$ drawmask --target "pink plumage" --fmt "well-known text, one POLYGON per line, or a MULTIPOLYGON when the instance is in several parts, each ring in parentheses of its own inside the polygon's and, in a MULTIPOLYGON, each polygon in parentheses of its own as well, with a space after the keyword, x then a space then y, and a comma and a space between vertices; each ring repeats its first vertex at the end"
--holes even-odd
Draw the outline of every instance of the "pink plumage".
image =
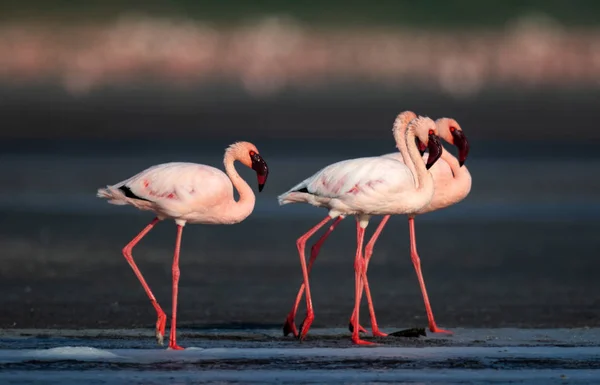
POLYGON ((262 191, 268 176, 268 167, 255 146, 248 142, 238 142, 233 144, 226 150, 224 158, 225 172, 213 167, 194 163, 167 163, 151 167, 126 180, 98 190, 97 197, 108 199, 110 203, 118 205, 131 205, 139 209, 153 211, 157 217, 123 249, 123 254, 144 288, 158 314, 156 329, 156 339, 162 346, 166 324, 166 316, 137 267, 131 253, 134 246, 161 220, 169 218, 177 223, 177 235, 173 266, 173 305, 169 349, 181 349, 176 342, 176 318, 179 272, 179 255, 182 231, 186 223, 215 224, 232 224, 240 222, 250 215, 254 208, 255 197, 249 185, 239 176, 233 164, 236 160, 256 171, 259 191, 262 191), (234 188, 239 192, 239 201, 234 201, 234 188))

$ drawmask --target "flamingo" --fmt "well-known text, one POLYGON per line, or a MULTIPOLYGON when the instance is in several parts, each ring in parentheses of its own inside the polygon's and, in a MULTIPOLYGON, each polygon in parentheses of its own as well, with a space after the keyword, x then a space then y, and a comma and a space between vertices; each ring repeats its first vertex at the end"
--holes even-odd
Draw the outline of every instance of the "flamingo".
MULTIPOLYGON (((321 221, 298 239, 296 243, 300 259, 306 295, 307 316, 302 323, 298 338, 303 340, 314 319, 314 315, 305 258, 305 246, 308 239, 317 231, 331 220, 348 215, 355 215, 357 223, 357 246, 355 258, 355 304, 354 311, 356 315, 352 339, 355 344, 363 345, 371 343, 360 339, 358 325, 359 305, 362 288, 361 281, 364 277, 365 260, 362 255, 364 232, 372 215, 401 214, 413 214, 430 202, 434 192, 433 179, 427 170, 435 163, 441 154, 441 144, 438 139, 436 125, 429 117, 419 117, 410 121, 405 131, 395 125, 393 131, 396 142, 407 164, 386 157, 373 157, 353 159, 339 162, 326 167, 278 197, 279 204, 304 203, 329 209, 328 215, 321 221), (429 149, 430 155, 425 165, 415 142, 416 137, 429 149)), ((400 114, 399 120, 403 121, 408 118, 407 114, 400 114)))
POLYGON ((252 213, 255 203, 255 196, 251 188, 237 173, 234 164, 236 160, 255 171, 257 175, 259 192, 263 190, 268 176, 268 167, 254 144, 247 142, 238 142, 231 145, 226 149, 224 159, 225 173, 216 168, 200 164, 177 162, 155 165, 122 182, 99 189, 97 193, 97 197, 109 199, 109 203, 117 205, 131 205, 141 210, 149 210, 157 215, 147 226, 124 247, 122 253, 142 285, 158 315, 156 326, 156 337, 159 345, 163 345, 163 341, 166 324, 166 316, 132 258, 132 249, 159 221, 169 218, 174 220, 177 226, 177 232, 172 271, 172 317, 169 341, 169 349, 178 350, 184 349, 176 343, 176 319, 179 275, 179 259, 182 231, 186 223, 197 224, 233 224, 241 222, 252 213), (239 201, 234 201, 233 188, 239 192, 239 201))
MULTIPOLYGON (((467 196, 471 188, 471 177, 468 169, 464 166, 469 150, 469 144, 460 126, 456 120, 449 118, 441 118, 435 121, 440 137, 450 144, 457 146, 459 153, 459 160, 447 151, 443 150, 440 158, 430 170, 434 180, 434 195, 430 203, 415 214, 422 214, 444 208, 460 202, 467 196)), ((452 332, 438 327, 435 321, 429 300, 421 270, 420 261, 417 251, 414 224, 414 215, 410 215, 409 222, 411 253, 411 258, 415 268, 424 300, 430 331, 436 333, 452 334, 452 332)), ((373 252, 374 246, 391 215, 385 215, 365 248, 366 271, 373 252)), ((297 335, 294 320, 305 286, 301 285, 294 307, 286 319, 284 327, 285 336, 291 332, 297 335)), ((316 258, 323 243, 343 218, 341 216, 316 243, 311 249, 311 256, 309 262, 309 271, 316 258)), ((365 283, 365 290, 369 306, 373 335, 382 337, 387 336, 378 327, 367 280, 365 283)), ((390 153, 382 156, 404 162, 401 152, 390 153)), ((413 112, 408 111, 404 112, 410 117, 417 117, 413 112)), ((350 322, 350 328, 352 331, 354 314, 350 322)), ((359 326, 360 332, 366 332, 363 327, 359 326)), ((427 160, 428 154, 424 154, 424 160, 427 160)), ((401 120, 394 123, 401 125, 401 120)))

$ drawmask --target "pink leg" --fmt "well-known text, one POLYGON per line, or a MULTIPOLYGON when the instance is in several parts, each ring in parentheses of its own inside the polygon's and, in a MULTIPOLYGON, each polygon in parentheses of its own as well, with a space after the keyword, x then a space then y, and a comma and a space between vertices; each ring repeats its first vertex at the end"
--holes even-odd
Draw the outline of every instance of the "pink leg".
POLYGON ((149 225, 148 225, 124 247, 122 251, 124 256, 142 285, 158 315, 158 319, 156 325, 156 334, 157 342, 161 345, 163 345, 163 341, 166 323, 166 316, 146 282, 134 261, 132 255, 132 248, 159 222, 159 218, 154 218, 149 225))
MULTIPOLYGON (((377 240, 390 217, 390 215, 386 215, 382 220, 371 238, 367 244, 365 248, 365 270, 364 279, 363 283, 368 303, 371 320, 372 330, 372 335, 379 337, 384 337, 388 335, 380 331, 377 322, 373 303, 368 282, 367 274, 368 266, 370 259, 372 255, 374 246, 377 240)), ((352 322, 355 316, 354 313, 350 321, 352 322)), ((362 295, 362 288, 361 293, 362 295)))
POLYGON ((371 345, 374 343, 360 339, 359 330, 359 314, 361 297, 362 287, 361 279, 364 279, 364 275, 365 261, 362 255, 362 250, 364 239, 364 229, 360 225, 358 218, 357 219, 357 248, 355 258, 355 305, 354 312, 355 316, 352 334, 352 340, 354 344, 363 345, 371 345))
POLYGON ((300 258, 306 295, 307 315, 301 325, 298 337, 301 341, 305 337, 314 319, 314 313, 312 305, 312 302, 309 285, 309 280, 305 257, 305 246, 308 239, 323 226, 333 218, 328 216, 299 238, 296 242, 300 258))
MULTIPOLYGON (((283 328, 284 332, 284 337, 291 333, 296 337, 298 337, 298 333, 295 324, 295 317, 303 294, 305 289, 304 283, 302 283, 298 292, 295 303, 293 308, 287 317, 283 328)), ((325 233, 321 237, 311 248, 311 254, 308 265, 308 273, 310 273, 312 266, 318 255, 322 245, 331 233, 336 227, 344 218, 341 216, 336 219, 325 233)))
POLYGON ((412 261, 415 268, 422 293, 426 308, 430 331, 436 333, 440 333, 453 334, 453 332, 438 328, 435 322, 432 310, 429 301, 424 280, 422 275, 421 268, 420 259, 417 252, 415 231, 414 226, 414 217, 409 217, 410 240, 411 256, 412 261))
POLYGON ((185 349, 177 345, 176 340, 176 317, 177 313, 178 291, 178 285, 180 274, 179 263, 179 259, 181 240, 183 227, 181 225, 177 225, 177 235, 174 256, 172 268, 172 277, 173 281, 172 286, 172 314, 171 329, 169 341, 169 349, 178 350, 182 350, 185 349))

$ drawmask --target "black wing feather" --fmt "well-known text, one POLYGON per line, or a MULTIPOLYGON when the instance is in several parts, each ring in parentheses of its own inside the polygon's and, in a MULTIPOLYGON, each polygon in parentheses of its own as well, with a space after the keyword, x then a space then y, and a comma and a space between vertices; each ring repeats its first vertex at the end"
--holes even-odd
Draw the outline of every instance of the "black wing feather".
POLYGON ((126 197, 133 199, 141 200, 151 202, 150 200, 140 197, 134 194, 129 187, 126 186, 122 186, 118 188, 123 192, 126 197))

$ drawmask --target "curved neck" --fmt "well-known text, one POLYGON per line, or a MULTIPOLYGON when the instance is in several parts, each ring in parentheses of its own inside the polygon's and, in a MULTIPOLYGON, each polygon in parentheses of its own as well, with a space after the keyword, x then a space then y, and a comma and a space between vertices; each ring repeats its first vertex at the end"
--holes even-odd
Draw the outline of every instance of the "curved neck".
MULTIPOLYGON (((403 123, 399 116, 394 123, 393 128, 393 132, 394 138, 396 142, 396 146, 401 154, 405 163, 414 177, 417 173, 414 162, 410 160, 409 151, 407 145, 407 140, 406 136, 408 123, 406 122, 403 123)), ((419 187, 419 182, 415 176, 415 183, 416 187, 419 187)), ((414 134, 413 136, 412 142, 414 145, 414 134)))
POLYGON ((453 175, 453 178, 455 182, 453 185, 460 190, 465 190, 458 194, 460 195, 465 195, 469 193, 471 186, 471 176, 466 166, 460 166, 458 161, 456 157, 454 156, 444 148, 440 158, 446 162, 449 166, 453 175))
POLYGON ((238 160, 231 150, 225 152, 224 163, 225 169, 227 176, 231 179, 232 184, 239 194, 239 201, 232 200, 230 204, 223 214, 223 216, 228 218, 233 223, 241 222, 252 213, 255 203, 255 196, 251 188, 241 177, 237 172, 234 165, 235 160, 238 160))
MULTIPOLYGON (((412 172, 415 179, 417 191, 422 191, 430 188, 433 192, 433 178, 427 169, 418 149, 415 142, 415 136, 414 129, 410 126, 406 130, 405 141, 404 145, 406 146, 406 154, 402 154, 406 164, 412 172)), ((399 147, 401 153, 403 149, 399 147)))

